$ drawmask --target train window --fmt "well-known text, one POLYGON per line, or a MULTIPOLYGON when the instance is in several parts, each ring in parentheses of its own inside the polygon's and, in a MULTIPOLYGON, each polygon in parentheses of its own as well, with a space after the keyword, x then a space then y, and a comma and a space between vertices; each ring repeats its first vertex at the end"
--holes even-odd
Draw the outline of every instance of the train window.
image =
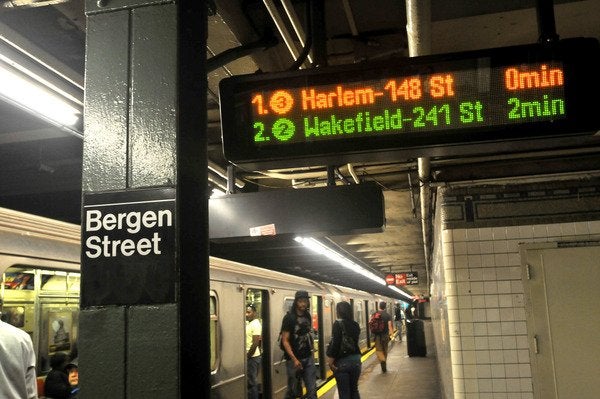
POLYGON ((257 289, 248 289, 246 295, 246 304, 251 304, 255 306, 256 308, 257 314, 262 325, 262 291, 257 289))
POLYGON ((34 290, 34 273, 24 270, 20 268, 12 268, 11 267, 12 271, 8 271, 3 274, 3 286, 5 290, 34 290))
POLYGON ((287 312, 291 311, 293 305, 294 299, 295 298, 285 298, 284 301, 284 313, 287 312))
POLYGON ((256 309, 257 316, 262 326, 263 322, 263 300, 262 296, 264 291, 257 289, 248 289, 246 293, 246 304, 253 304, 256 309))
MULTIPOLYGON (((258 289, 248 289, 246 293, 246 304, 255 306, 257 318, 258 319, 263 329, 265 328, 264 323, 263 316, 264 312, 263 305, 263 300, 262 296, 264 292, 258 289)), ((248 323, 246 320, 246 328, 248 327, 248 323)), ((248 342, 245 343, 248 345, 248 342)))
POLYGON ((57 271, 52 273, 43 273, 41 277, 41 290, 45 292, 67 292, 79 296, 80 286, 80 273, 70 273, 57 271))
POLYGON ((212 372, 216 371, 217 366, 218 362, 217 351, 217 344, 218 340, 217 333, 218 332, 217 323, 218 323, 217 302, 216 294, 213 292, 211 292, 210 297, 210 344, 211 352, 210 356, 211 362, 211 370, 212 372))
POLYGON ((330 299, 325 299, 323 302, 323 313, 324 325, 328 324, 332 327, 336 317, 334 310, 333 303, 334 302, 330 299), (328 321, 329 323, 326 322, 328 321))
POLYGON ((311 296, 310 310, 312 318, 312 324, 313 330, 317 333, 319 329, 318 320, 318 302, 319 296, 311 296))
POLYGON ((363 308, 364 304, 362 301, 353 301, 354 305, 355 313, 355 320, 359 325, 361 328, 361 332, 365 327, 366 321, 366 317, 365 317, 363 308))

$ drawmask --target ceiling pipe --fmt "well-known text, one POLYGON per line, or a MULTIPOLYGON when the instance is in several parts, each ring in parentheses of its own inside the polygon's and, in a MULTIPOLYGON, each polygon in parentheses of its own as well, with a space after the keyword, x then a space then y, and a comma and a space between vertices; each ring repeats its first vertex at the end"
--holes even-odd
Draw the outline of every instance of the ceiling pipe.
MULTIPOLYGON (((305 33, 297 15, 290 0, 280 0, 295 32, 302 46, 306 47, 311 46, 307 36, 305 33)), ((307 57, 311 65, 313 61, 311 55, 307 53, 307 57)), ((311 15, 308 12, 307 15, 311 15)), ((308 4, 306 7, 309 8, 308 4)))
MULTIPOLYGON (((208 167, 209 171, 217 175, 221 178, 225 180, 228 180, 228 174, 227 170, 223 168, 214 162, 210 160, 208 160, 208 167)), ((238 188, 242 188, 245 186, 245 182, 239 179, 235 178, 235 184, 238 188)))
MULTIPOLYGON (((416 56, 429 55, 431 52, 431 0, 406 0, 407 30, 409 56, 413 57, 416 56)), ((424 251, 425 267, 427 275, 427 288, 430 292, 430 274, 431 268, 430 253, 432 224, 431 209, 431 192, 430 181, 431 163, 429 157, 423 157, 418 159, 418 169, 420 193, 420 202, 422 231, 424 251)))
MULTIPOLYGON (((353 178, 358 185, 361 182, 356 169, 359 169, 365 178, 382 176, 414 170, 415 166, 415 162, 411 162, 388 164, 357 165, 349 164, 345 165, 349 174, 353 175, 353 178)), ((306 180, 326 179, 327 171, 325 167, 319 167, 317 168, 309 168, 297 170, 281 170, 257 171, 253 174, 245 175, 250 179, 270 179, 297 180, 308 179, 306 180)), ((342 165, 340 170, 344 171, 344 166, 342 165)))
POLYGON ((209 183, 218 188, 222 191, 226 193, 227 191, 227 183, 220 179, 220 176, 216 176, 211 174, 212 173, 208 173, 207 178, 209 182, 209 183))
POLYGON ((296 46, 292 37, 288 29, 285 24, 283 19, 276 6, 273 0, 262 0, 276 26, 294 60, 298 60, 300 52, 296 46))
POLYGON ((344 0, 342 1, 344 10, 352 35, 352 36, 357 37, 359 34, 354 17, 354 16, 349 0, 344 0))
MULTIPOLYGON (((296 61, 292 65, 288 70, 296 70, 302 67, 305 63, 307 58, 312 65, 312 60, 313 59, 309 58, 313 44, 312 14, 312 10, 310 6, 306 6, 306 25, 307 33, 304 40, 303 44, 304 48, 296 61)), ((302 30, 299 34, 297 30, 297 32, 301 41, 304 34, 302 30)), ((294 24, 297 22, 291 22, 294 24)))
POLYGON ((582 171, 546 174, 542 175, 524 176, 515 176, 500 178, 470 180, 466 180, 440 183, 432 183, 432 186, 448 188, 456 188, 482 186, 505 186, 511 184, 521 184, 542 183, 550 181, 568 181, 581 180, 588 181, 592 179, 598 179, 600 176, 600 170, 589 170, 584 172, 582 171))
POLYGON ((206 61, 206 72, 209 73, 225 65, 238 59, 272 47, 278 44, 276 36, 268 35, 256 41, 226 50, 214 56, 206 61))
MULTIPOLYGON (((282 0, 281 2, 292 27, 304 49, 300 54, 297 54, 297 49, 293 43, 288 44, 286 37, 291 41, 291 36, 273 2, 269 0, 263 0, 276 26, 294 59, 296 61, 290 70, 295 70, 304 62, 303 57, 306 56, 311 64, 313 64, 313 60, 309 53, 311 46, 316 48, 318 60, 317 65, 327 65, 326 47, 325 24, 320 22, 324 15, 324 3, 321 1, 312 1, 306 5, 307 9, 307 25, 308 33, 304 32, 302 26, 290 0, 282 0), (318 37, 314 38, 312 31, 316 29, 318 37), (316 23, 317 27, 314 27, 313 18, 317 19, 316 23), (314 42, 317 42, 316 47, 314 42)), ((354 36, 358 36, 358 31, 354 19, 352 10, 348 0, 344 0, 344 10, 354 36)), ((356 184, 360 184, 360 180, 356 174, 351 164, 348 164, 347 167, 356 184)), ((294 180, 298 177, 292 177, 294 180)))
POLYGON ((360 184, 360 180, 357 175, 353 165, 350 163, 348 163, 347 166, 348 171, 351 176, 356 184, 360 184))

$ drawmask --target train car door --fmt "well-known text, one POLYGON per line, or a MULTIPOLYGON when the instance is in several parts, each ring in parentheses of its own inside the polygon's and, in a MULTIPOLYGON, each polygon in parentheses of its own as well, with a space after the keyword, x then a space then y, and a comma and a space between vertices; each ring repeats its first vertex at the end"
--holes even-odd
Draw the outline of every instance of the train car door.
POLYGON ((312 324, 314 335, 314 346, 315 350, 314 353, 315 363, 317 370, 317 386, 321 385, 319 380, 325 380, 327 372, 325 365, 326 365, 325 356, 325 350, 324 333, 321 327, 323 324, 323 314, 322 310, 323 306, 323 296, 313 295, 311 297, 310 311, 312 318, 312 324))
POLYGON ((598 376, 598 359, 600 355, 600 349, 598 345, 598 326, 600 326, 600 313, 597 309, 598 295, 598 287, 600 283, 600 246, 583 243, 569 243, 569 246, 561 247, 559 243, 523 244, 521 252, 526 315, 531 357, 531 370, 533 385, 533 397, 542 399, 565 398, 596 398, 600 389, 600 380, 598 376))
POLYGON ((375 339, 373 335, 371 333, 368 327, 368 323, 371 315, 377 311, 377 303, 372 301, 366 300, 365 301, 365 307, 367 311, 365 315, 365 322, 369 346, 370 347, 374 346, 375 339))
MULTIPOLYGON (((271 372, 271 345, 270 326, 269 295, 267 290, 255 289, 248 289, 246 292, 246 310, 250 304, 252 309, 256 309, 257 320, 261 327, 261 338, 259 347, 260 359, 258 363, 258 373, 257 380, 259 397, 263 399, 271 398, 272 387, 271 372)), ((246 352, 252 341, 252 335, 250 322, 246 319, 246 352)), ((247 370, 246 379, 254 366, 251 362, 254 360, 246 358, 247 370)), ((248 383, 246 385, 248 390, 248 383)))

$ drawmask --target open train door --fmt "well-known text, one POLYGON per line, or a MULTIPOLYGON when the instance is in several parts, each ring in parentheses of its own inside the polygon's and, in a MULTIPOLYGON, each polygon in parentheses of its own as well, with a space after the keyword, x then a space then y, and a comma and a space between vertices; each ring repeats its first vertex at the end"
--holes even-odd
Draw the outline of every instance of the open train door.
POLYGON ((246 293, 246 303, 254 305, 257 310, 257 314, 262 326, 262 333, 260 349, 261 353, 261 363, 258 374, 259 392, 259 397, 263 398, 267 398, 271 397, 272 388, 271 371, 271 336, 270 332, 271 330, 269 294, 268 290, 254 289, 248 289, 246 293))

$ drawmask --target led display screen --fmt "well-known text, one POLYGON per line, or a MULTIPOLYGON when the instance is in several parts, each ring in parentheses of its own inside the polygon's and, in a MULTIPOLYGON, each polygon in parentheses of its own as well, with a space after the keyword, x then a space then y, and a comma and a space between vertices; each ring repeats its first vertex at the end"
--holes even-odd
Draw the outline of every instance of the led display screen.
POLYGON ((321 156, 362 153, 493 140, 515 139, 556 134, 567 134, 596 129, 600 126, 593 118, 592 103, 582 98, 596 98, 598 91, 598 79, 585 76, 598 66, 598 41, 581 39, 563 42, 553 50, 534 45, 428 57, 417 57, 392 63, 366 64, 280 74, 249 75, 222 80, 220 91, 224 151, 227 159, 235 163, 255 162, 263 160, 308 158, 321 156))

